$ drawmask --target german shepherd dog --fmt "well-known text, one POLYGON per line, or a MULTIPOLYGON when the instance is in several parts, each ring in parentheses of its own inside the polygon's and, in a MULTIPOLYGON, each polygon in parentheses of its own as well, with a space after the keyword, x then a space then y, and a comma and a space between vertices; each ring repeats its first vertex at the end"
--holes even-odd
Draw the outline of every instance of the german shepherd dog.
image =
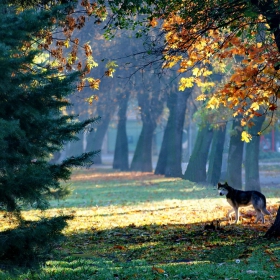
POLYGON ((271 215, 269 211, 266 208, 266 197, 261 193, 257 191, 244 191, 235 189, 230 186, 226 183, 224 184, 218 183, 218 191, 221 196, 225 194, 228 202, 233 208, 228 214, 229 218, 230 218, 234 211, 236 219, 235 222, 236 224, 239 220, 239 207, 247 206, 252 205, 256 211, 256 219, 255 223, 256 223, 261 219, 262 223, 264 223, 265 222, 264 215, 271 215))

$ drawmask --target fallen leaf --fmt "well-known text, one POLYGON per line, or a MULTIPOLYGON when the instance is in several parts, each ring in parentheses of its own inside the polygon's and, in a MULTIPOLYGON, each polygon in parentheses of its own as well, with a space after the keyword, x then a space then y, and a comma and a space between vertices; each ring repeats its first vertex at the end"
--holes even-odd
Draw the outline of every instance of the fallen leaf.
POLYGON ((165 272, 163 269, 153 266, 152 269, 154 271, 161 274, 164 274, 165 272))
POLYGON ((126 248, 124 246, 120 245, 116 245, 112 248, 114 249, 125 250, 126 248))

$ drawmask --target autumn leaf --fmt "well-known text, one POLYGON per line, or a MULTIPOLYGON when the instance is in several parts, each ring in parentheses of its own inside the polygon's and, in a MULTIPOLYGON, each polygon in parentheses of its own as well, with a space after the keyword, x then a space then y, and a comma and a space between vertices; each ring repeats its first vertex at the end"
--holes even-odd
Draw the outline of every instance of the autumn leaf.
POLYGON ((277 107, 275 104, 270 104, 269 106, 269 110, 274 111, 278 108, 277 107))
POLYGON ((153 266, 152 269, 154 271, 161 274, 164 274, 165 272, 163 269, 153 266))
POLYGON ((201 70, 197 67, 193 69, 192 72, 194 76, 198 76, 200 71, 201 70))
POLYGON ((113 248, 113 249, 124 250, 126 249, 124 246, 120 245, 115 245, 113 248))
POLYGON ((154 18, 150 21, 150 25, 153 27, 156 27, 158 24, 157 20, 154 18))
POLYGON ((251 108, 255 111, 259 110, 259 108, 260 108, 258 103, 257 102, 253 102, 251 105, 251 108))
POLYGON ((193 87, 194 83, 194 77, 191 77, 187 78, 181 78, 179 84, 179 91, 183 91, 187 88, 189 88, 193 87))
POLYGON ((91 97, 85 99, 85 101, 89 103, 91 106, 93 102, 93 101, 97 101, 98 100, 98 96, 97 95, 94 95, 90 96, 91 97))
POLYGON ((247 143, 249 143, 251 141, 252 137, 248 132, 244 131, 242 131, 241 136, 241 140, 247 143))
POLYGON ((87 80, 91 89, 99 90, 97 89, 99 89, 100 79, 88 78, 87 79, 87 80))

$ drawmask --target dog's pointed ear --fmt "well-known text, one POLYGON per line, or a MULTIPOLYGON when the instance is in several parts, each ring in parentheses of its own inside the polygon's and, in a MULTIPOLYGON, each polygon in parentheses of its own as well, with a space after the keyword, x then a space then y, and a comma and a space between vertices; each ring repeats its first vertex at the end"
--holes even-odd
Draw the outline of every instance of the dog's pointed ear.
POLYGON ((217 187, 218 189, 221 185, 221 183, 219 181, 217 187))
POLYGON ((229 183, 225 182, 225 185, 228 186, 228 184, 229 183))

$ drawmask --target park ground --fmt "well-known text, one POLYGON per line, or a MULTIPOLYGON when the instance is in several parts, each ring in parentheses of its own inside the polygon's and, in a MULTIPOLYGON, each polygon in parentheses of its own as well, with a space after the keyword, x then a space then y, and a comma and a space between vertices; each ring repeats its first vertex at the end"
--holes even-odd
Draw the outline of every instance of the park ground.
MULTIPOLYGON (((239 225, 231 224, 225 216, 230 208, 225 199, 218 196, 215 187, 198 184, 177 178, 167 178, 150 173, 120 172, 107 168, 92 168, 75 170, 70 181, 65 183, 71 190, 71 195, 63 200, 51 201, 51 208, 45 212, 33 211, 25 211, 24 216, 29 219, 35 219, 39 216, 54 216, 62 214, 74 215, 64 232, 65 238, 63 242, 57 245, 48 257, 48 261, 38 270, 10 272, 0 269, 0 279, 41 279, 45 280, 98 279, 118 280, 139 279, 274 279, 280 279, 280 239, 267 240, 262 237, 274 221, 280 201, 280 187, 276 184, 263 185, 262 189, 267 198, 268 209, 272 214, 272 218, 266 217, 266 224, 254 224, 255 214, 251 207, 241 209, 242 221, 239 225)), ((7 219, 0 215, 1 230, 11 227, 7 219)), ((277 176, 278 168, 265 168, 261 171, 277 176)))

